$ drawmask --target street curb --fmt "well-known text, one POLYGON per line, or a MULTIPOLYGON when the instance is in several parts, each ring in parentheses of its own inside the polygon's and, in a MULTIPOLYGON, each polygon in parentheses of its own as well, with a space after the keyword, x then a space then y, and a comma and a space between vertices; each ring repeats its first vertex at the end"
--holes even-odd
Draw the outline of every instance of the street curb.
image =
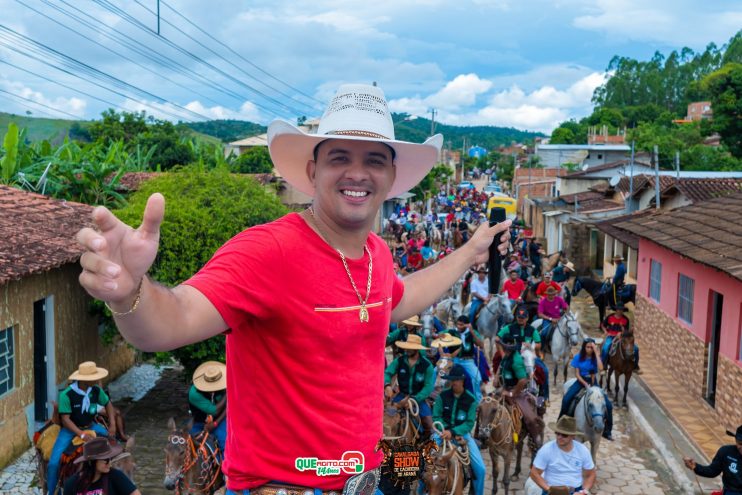
POLYGON ((655 393, 652 389, 641 377, 641 375, 636 375, 637 380, 639 381, 642 387, 659 406, 672 421, 675 426, 683 433, 689 443, 694 449, 699 458, 704 460, 706 463, 710 463, 711 459, 706 455, 700 445, 695 440, 692 435, 675 416, 662 400, 660 396, 655 393))

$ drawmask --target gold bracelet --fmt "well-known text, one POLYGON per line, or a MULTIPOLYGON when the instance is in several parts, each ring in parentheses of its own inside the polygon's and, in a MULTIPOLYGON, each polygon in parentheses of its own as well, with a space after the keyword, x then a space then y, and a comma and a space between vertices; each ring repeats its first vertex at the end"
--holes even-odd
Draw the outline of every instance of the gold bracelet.
POLYGON ((111 312, 114 317, 121 317, 129 315, 133 313, 137 309, 141 299, 141 294, 144 277, 142 277, 138 286, 137 292, 131 308, 125 312, 118 312, 112 309, 107 302, 104 302, 105 307, 111 312))

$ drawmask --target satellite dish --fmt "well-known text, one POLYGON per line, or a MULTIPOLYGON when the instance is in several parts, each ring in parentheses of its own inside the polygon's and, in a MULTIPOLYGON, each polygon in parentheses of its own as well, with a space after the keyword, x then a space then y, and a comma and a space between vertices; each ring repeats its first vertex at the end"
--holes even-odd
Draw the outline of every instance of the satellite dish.
POLYGON ((583 172, 584 171, 588 170, 589 166, 588 164, 584 164, 582 167, 583 172))
POLYGON ((613 176, 609 181, 609 185, 612 187, 616 187, 620 181, 620 176, 616 175, 617 176, 613 176))

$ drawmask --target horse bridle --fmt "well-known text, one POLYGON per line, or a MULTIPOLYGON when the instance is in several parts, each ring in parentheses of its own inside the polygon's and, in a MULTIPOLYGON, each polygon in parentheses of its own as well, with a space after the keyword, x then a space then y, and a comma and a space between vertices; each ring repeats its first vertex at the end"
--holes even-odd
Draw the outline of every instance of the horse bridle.
POLYGON ((190 447, 188 439, 183 436, 176 434, 170 434, 168 437, 168 443, 178 446, 179 445, 185 445, 185 453, 186 457, 180 467, 176 469, 170 468, 166 461, 165 472, 166 477, 170 476, 174 476, 176 480, 176 488, 180 483, 180 482, 184 477, 185 473, 184 469, 186 465, 189 454, 189 447, 190 447))
POLYGON ((590 388, 588 388, 583 399, 585 402, 584 411, 586 420, 589 426, 593 426, 595 417, 603 417, 606 415, 602 412, 596 413, 590 413, 590 403, 589 398, 590 388))

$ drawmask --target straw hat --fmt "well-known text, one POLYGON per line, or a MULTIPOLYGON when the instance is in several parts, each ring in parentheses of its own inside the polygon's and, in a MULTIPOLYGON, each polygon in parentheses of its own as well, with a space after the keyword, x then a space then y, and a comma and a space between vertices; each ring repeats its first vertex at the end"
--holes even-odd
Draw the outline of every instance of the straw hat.
POLYGON ((90 440, 85 443, 83 449, 83 455, 75 459, 74 463, 78 464, 85 461, 111 459, 123 452, 123 447, 117 444, 112 446, 106 437, 98 437, 90 440))
POLYGON ((383 92, 379 87, 362 84, 345 84, 340 86, 321 118, 316 134, 308 134, 289 122, 275 119, 269 126, 267 132, 268 145, 272 161, 282 177, 298 190, 309 195, 314 196, 314 187, 307 174, 307 162, 313 159, 313 150, 322 141, 330 139, 377 142, 383 143, 393 148, 395 153, 396 179, 387 196, 391 198, 409 190, 421 181, 436 163, 443 141, 443 136, 437 133, 421 144, 395 140, 393 120, 383 92))
POLYGON ((575 271, 574 266, 574 264, 570 261, 568 261, 565 265, 564 263, 564 268, 569 270, 571 271, 575 271))
POLYGON ((79 364, 77 371, 71 374, 68 379, 74 381, 94 382, 102 379, 108 376, 108 371, 103 368, 97 367, 95 362, 87 361, 79 364))
POLYGON ((194 385, 199 391, 206 392, 213 392, 223 390, 227 388, 227 382, 226 365, 216 361, 208 361, 203 363, 194 371, 192 380, 194 385))
POLYGON ((621 255, 615 255, 614 257, 613 255, 612 261, 624 261, 624 257, 621 255))
POLYGON ((415 334, 408 334, 406 341, 399 341, 395 342, 396 346, 403 349, 418 350, 425 350, 430 349, 422 345, 422 341, 421 337, 415 334))
POLYGON ((402 321, 401 323, 405 325, 412 326, 422 327, 422 323, 420 323, 419 318, 417 315, 413 315, 413 316, 407 319, 402 321))
POLYGON ((556 422, 549 422, 549 428, 553 430, 557 433, 574 436, 580 435, 583 433, 577 430, 576 422, 574 417, 564 415, 556 422))
POLYGON ((431 343, 431 347, 439 348, 448 347, 452 347, 460 345, 462 343, 461 339, 445 332, 444 334, 442 334, 436 339, 431 343))
MULTIPOLYGON (((97 437, 97 433, 93 430, 83 430, 83 434, 87 437, 93 439, 97 437)), ((72 444, 75 446, 79 446, 86 442, 79 436, 75 436, 72 440, 72 444)))
POLYGON ((546 294, 557 294, 557 290, 552 286, 550 286, 545 290, 546 294))

